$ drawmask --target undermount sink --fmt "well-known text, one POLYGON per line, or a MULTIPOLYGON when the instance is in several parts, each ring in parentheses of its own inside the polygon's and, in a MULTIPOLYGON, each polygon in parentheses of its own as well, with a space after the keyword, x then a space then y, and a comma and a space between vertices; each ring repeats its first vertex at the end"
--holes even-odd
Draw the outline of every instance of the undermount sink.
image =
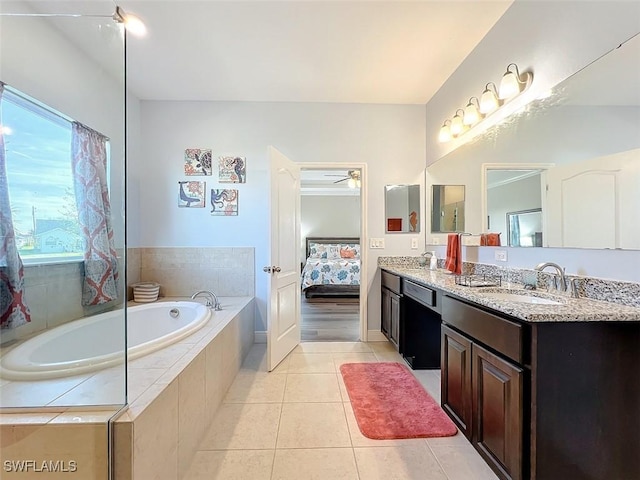
POLYGON ((484 291, 480 293, 483 297, 487 297, 494 300, 515 302, 522 303, 544 305, 560 305, 566 302, 561 299, 554 299, 542 296, 539 294, 535 295, 524 291, 520 292, 492 291, 484 291))

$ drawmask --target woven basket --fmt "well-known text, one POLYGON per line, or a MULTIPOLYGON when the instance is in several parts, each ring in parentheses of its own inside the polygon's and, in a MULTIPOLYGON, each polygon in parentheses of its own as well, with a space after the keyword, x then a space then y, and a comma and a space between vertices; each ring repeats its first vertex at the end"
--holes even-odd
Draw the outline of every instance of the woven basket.
POLYGON ((160 286, 160 284, 153 282, 141 282, 132 285, 133 289, 134 302, 139 303, 147 303, 156 301, 158 297, 160 286))

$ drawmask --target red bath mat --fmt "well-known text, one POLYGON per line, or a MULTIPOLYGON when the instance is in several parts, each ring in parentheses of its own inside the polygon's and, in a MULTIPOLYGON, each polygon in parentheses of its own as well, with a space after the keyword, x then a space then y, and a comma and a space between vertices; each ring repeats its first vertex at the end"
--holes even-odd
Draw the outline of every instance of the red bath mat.
POLYGON ((436 402, 424 389, 418 381, 404 365, 394 362, 383 362, 381 363, 349 363, 341 365, 340 369, 347 389, 358 425, 363 435, 372 439, 396 439, 454 436, 457 432, 457 428, 436 402))

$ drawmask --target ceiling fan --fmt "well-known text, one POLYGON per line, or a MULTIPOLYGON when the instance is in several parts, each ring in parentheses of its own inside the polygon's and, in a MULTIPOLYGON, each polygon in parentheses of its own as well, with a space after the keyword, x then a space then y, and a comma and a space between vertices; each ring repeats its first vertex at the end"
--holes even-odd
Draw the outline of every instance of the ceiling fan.
MULTIPOLYGON (((343 182, 348 181, 349 188, 359 188, 361 185, 361 175, 359 170, 348 170, 347 175, 343 178, 340 179, 333 182, 335 184, 343 182)), ((326 176, 337 176, 333 175, 329 174, 326 176)))

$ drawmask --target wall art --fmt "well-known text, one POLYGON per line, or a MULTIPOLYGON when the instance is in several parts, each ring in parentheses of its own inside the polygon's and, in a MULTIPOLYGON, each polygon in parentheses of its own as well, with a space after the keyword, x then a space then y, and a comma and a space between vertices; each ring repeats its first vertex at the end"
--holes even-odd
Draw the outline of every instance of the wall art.
POLYGON ((205 202, 206 182, 194 181, 178 181, 179 187, 179 191, 178 206, 186 208, 201 208, 205 207, 205 202))
POLYGON ((230 189, 211 189, 211 215, 216 216, 238 216, 238 190, 230 189))
POLYGON ((222 183, 246 183, 246 157, 222 156, 219 159, 219 181, 222 183))
POLYGON ((212 175, 212 149, 204 149, 192 148, 185 150, 184 163, 184 169, 185 175, 191 176, 194 175, 212 175))

